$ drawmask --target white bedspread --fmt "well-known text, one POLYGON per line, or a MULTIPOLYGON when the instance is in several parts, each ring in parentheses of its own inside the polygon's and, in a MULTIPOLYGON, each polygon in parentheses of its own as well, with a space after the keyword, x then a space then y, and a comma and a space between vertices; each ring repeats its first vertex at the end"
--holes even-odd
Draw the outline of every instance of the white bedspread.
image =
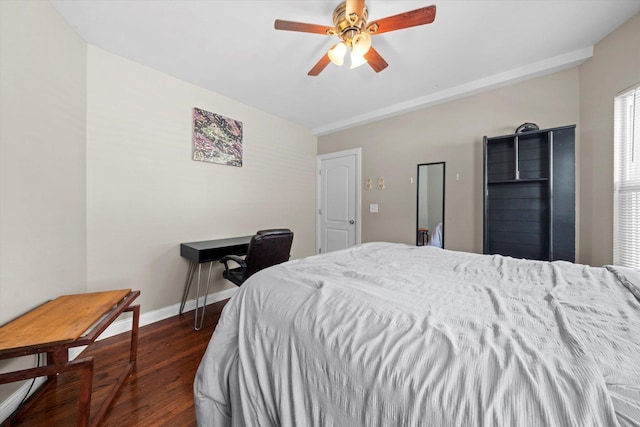
POLYGON ((226 306, 199 368, 194 385, 197 418, 199 426, 558 426, 640 426, 640 304, 629 289, 640 286, 640 274, 631 270, 596 268, 562 262, 546 263, 396 244, 370 243, 346 250, 294 261, 264 270, 251 277, 226 306))

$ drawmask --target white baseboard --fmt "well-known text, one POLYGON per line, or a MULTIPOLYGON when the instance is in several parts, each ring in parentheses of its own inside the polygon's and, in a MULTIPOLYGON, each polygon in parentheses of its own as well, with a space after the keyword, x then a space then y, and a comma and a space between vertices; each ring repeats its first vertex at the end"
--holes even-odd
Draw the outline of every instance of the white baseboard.
MULTIPOLYGON (((0 423, 4 422, 17 408, 22 401, 31 384, 31 380, 22 386, 15 392, 6 399, 0 403, 0 423)), ((139 325, 140 327, 160 321, 179 314, 180 302, 173 305, 141 314, 139 325)), ((126 332, 130 331, 132 326, 132 319, 123 319, 113 322, 96 340, 100 340, 126 332)), ((217 302, 230 298, 237 292, 239 288, 232 288, 207 295, 207 304, 211 304, 217 302)), ((69 349, 69 360, 74 360, 87 346, 82 346, 69 349)), ((45 382, 45 377, 38 377, 29 393, 29 396, 39 389, 45 382)), ((195 298, 186 302, 184 312, 190 311, 195 309, 195 298)))
MULTIPOLYGON (((17 391, 12 394, 4 401, 0 403, 0 423, 4 422, 18 407, 25 397, 27 391, 31 385, 32 380, 30 380, 22 385, 17 391)), ((29 393, 29 397, 35 392, 45 383, 46 379, 45 377, 37 377, 29 393)))
MULTIPOLYGON (((179 314, 180 303, 177 304, 141 314, 139 324, 140 327, 160 321, 179 314)), ((126 332, 131 331, 131 319, 122 319, 112 323, 96 340, 100 340, 126 332)), ((230 298, 238 291, 238 287, 228 289, 207 295, 207 304, 211 304, 217 302, 230 298)), ((184 312, 194 310, 196 306, 195 299, 187 300, 185 305, 184 312)))

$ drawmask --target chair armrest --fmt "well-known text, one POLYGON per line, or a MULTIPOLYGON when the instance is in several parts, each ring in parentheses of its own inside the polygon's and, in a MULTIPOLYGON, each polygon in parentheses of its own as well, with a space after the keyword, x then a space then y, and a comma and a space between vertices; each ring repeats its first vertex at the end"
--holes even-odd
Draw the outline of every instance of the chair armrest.
POLYGON ((229 271, 228 261, 233 261, 240 265, 244 271, 247 267, 247 266, 244 259, 238 256, 232 255, 228 255, 223 257, 219 260, 219 262, 224 264, 226 272, 227 271, 229 271))

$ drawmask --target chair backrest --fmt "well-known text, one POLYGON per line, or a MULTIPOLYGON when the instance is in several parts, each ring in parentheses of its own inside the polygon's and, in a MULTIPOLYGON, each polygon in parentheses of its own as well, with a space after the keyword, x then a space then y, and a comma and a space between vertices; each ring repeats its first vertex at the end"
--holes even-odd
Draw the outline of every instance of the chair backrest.
POLYGON ((288 229, 271 229, 267 230, 261 230, 251 239, 245 261, 247 267, 245 279, 257 272, 263 269, 289 260, 293 237, 293 232, 288 229))

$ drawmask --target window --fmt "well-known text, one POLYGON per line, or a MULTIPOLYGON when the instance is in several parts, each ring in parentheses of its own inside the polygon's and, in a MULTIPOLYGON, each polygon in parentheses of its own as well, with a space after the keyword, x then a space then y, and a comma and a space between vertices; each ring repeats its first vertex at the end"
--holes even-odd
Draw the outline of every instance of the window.
POLYGON ((614 126, 614 246, 613 250, 614 264, 629 267, 640 268, 640 85, 637 86, 618 95, 615 99, 614 126))

